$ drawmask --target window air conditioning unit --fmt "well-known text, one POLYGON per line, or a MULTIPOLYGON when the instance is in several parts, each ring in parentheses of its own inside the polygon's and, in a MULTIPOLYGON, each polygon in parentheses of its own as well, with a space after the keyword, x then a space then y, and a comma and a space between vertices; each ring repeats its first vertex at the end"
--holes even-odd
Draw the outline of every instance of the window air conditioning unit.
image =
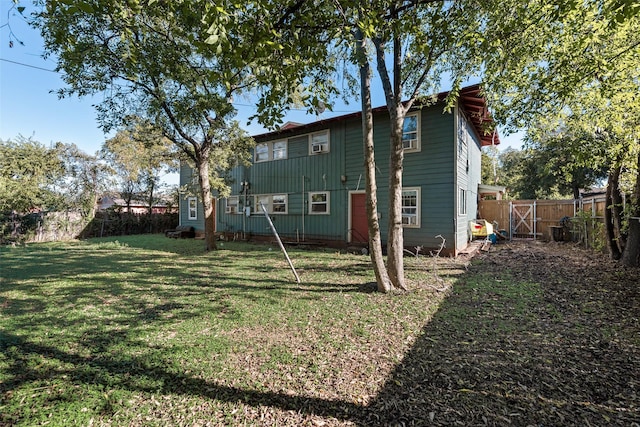
POLYGON ((412 217, 407 216, 403 216, 402 219, 402 224, 405 225, 415 225, 415 222, 412 217))
POLYGON ((312 146, 312 153, 320 153, 324 151, 325 151, 325 146, 322 144, 317 144, 312 146))
POLYGON ((403 148, 406 149, 413 149, 417 148, 417 139, 411 139, 407 140, 404 140, 403 143, 403 148))

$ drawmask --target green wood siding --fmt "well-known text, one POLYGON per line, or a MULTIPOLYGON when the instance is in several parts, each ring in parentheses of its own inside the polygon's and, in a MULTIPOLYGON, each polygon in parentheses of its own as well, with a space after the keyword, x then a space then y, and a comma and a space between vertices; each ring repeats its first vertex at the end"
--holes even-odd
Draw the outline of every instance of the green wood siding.
POLYGON ((456 109, 456 113, 460 119, 456 127, 457 139, 461 131, 464 136, 465 142, 462 154, 457 146, 458 153, 457 160, 457 172, 456 195, 460 189, 466 190, 466 214, 461 214, 458 200, 456 199, 457 230, 456 245, 457 248, 464 248, 467 244, 470 238, 469 233, 469 221, 476 218, 477 214, 477 190, 481 180, 481 159, 480 142, 472 127, 466 118, 456 109))
MULTIPOLYGON (((256 163, 242 172, 245 178, 252 185, 246 200, 253 210, 250 216, 226 214, 224 200, 220 200, 219 215, 219 231, 244 231, 253 234, 263 235, 271 233, 262 212, 253 212, 256 195, 287 194, 287 214, 270 214, 275 226, 283 239, 318 239, 345 240, 346 218, 343 211, 346 201, 346 190, 341 181, 341 177, 344 173, 344 159, 345 135, 344 128, 338 125, 330 128, 330 152, 312 155, 309 154, 309 134, 288 137, 287 159, 256 163), (309 214, 309 192, 325 192, 329 192, 330 214, 309 214)), ((244 208, 244 195, 240 194, 240 186, 232 186, 232 195, 238 195, 240 199, 240 206, 244 208)))
MULTIPOLYGON (((323 122, 301 127, 297 133, 295 129, 285 134, 288 141, 286 159, 256 163, 250 167, 238 167, 231 172, 231 195, 238 196, 240 214, 225 213, 225 199, 218 199, 216 213, 218 231, 239 232, 244 231, 253 235, 271 235, 268 225, 262 213, 254 213, 254 195, 286 194, 288 198, 287 214, 270 214, 282 239, 325 239, 347 241, 349 229, 349 191, 365 190, 365 177, 361 122, 359 116, 349 116, 343 119, 327 120, 323 129, 323 122), (309 192, 323 192, 330 193, 330 213, 326 215, 309 215, 309 192), (330 152, 309 155, 310 128, 313 132, 330 129, 330 152), (251 186, 246 201, 240 186, 241 181, 249 181, 251 186), (241 210, 247 205, 251 206, 252 214, 246 217, 241 210)), ((469 167, 457 160, 456 114, 443 113, 442 104, 420 109, 420 152, 405 152, 403 186, 420 188, 420 228, 404 228, 405 246, 422 246, 426 249, 439 247, 441 241, 435 237, 441 234, 446 240, 448 249, 455 250, 457 246, 466 246, 468 217, 475 217, 477 184, 480 176, 480 152, 476 139, 469 147, 469 167), (458 218, 457 210, 458 187, 461 185, 468 189, 467 217, 458 218)), ((374 118, 374 136, 376 149, 378 197, 382 239, 386 241, 388 216, 389 120, 386 113, 377 113, 374 118)), ((181 184, 189 180, 190 170, 182 169, 181 184)), ((181 204, 181 223, 187 223, 187 208, 184 202, 184 213, 181 204)), ((200 211, 197 229, 203 229, 200 211)), ((281 135, 273 137, 273 142, 285 138, 281 135)))
MULTIPOLYGON (((440 241, 434 236, 441 235, 447 240, 449 248, 455 240, 454 230, 455 194, 451 192, 454 185, 454 174, 453 167, 455 159, 454 118, 453 114, 443 114, 441 105, 421 109, 420 122, 421 151, 409 153, 404 155, 403 187, 420 187, 420 228, 404 228, 404 242, 406 246, 423 246, 427 248, 439 247, 440 241)), ((388 117, 384 114, 374 116, 374 136, 377 173, 378 205, 382 238, 385 242, 388 229, 388 199, 389 143, 390 129, 388 117)), ((346 162, 347 186, 354 191, 357 187, 357 180, 362 176, 359 189, 364 189, 364 166, 361 128, 359 121, 345 128, 348 141, 346 152, 346 162)))

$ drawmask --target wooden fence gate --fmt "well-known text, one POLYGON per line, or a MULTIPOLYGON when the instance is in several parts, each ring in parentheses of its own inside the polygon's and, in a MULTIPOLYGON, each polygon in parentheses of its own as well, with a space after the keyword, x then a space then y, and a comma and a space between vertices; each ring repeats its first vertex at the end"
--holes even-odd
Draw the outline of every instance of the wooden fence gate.
POLYGON ((605 201, 603 196, 596 197, 574 200, 481 200, 478 205, 478 217, 498 224, 498 230, 504 230, 510 238, 520 238, 552 240, 552 228, 559 226, 563 217, 573 218, 581 211, 587 212, 592 219, 602 222, 604 218, 605 201))
POLYGON ((510 203, 510 221, 511 227, 510 231, 512 237, 521 238, 531 238, 536 239, 537 235, 537 231, 536 200, 532 203, 520 202, 515 201, 510 203))

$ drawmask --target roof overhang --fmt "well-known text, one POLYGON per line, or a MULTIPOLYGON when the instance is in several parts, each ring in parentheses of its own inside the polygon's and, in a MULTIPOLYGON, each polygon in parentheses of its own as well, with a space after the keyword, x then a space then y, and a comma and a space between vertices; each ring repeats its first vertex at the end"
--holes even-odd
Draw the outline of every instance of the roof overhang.
MULTIPOLYGON (((482 90, 479 84, 460 89, 459 106, 463 109, 474 128, 480 141, 482 146, 498 145, 500 142, 498 133, 495 129, 494 122, 488 109, 485 98, 482 94, 482 90)), ((288 122, 278 130, 252 136, 254 139, 259 142, 300 132, 302 130, 308 132, 325 127, 332 123, 361 117, 361 111, 316 121, 307 124, 299 125, 295 123, 288 122)), ((372 112, 376 114, 388 111, 386 106, 382 106, 373 108, 372 112)), ((444 101, 450 92, 442 92, 437 95, 438 101, 444 101)))
POLYGON ((481 146, 485 146, 498 145, 500 142, 498 133, 493 119, 488 109, 486 99, 482 93, 481 85, 476 85, 462 88, 460 92, 459 103, 460 107, 466 112, 468 118, 474 127, 481 142, 481 146))

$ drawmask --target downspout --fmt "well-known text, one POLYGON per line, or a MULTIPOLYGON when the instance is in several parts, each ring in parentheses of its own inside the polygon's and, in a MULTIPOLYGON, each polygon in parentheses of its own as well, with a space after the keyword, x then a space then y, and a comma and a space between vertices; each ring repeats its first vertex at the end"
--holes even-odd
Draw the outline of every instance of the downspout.
POLYGON ((301 200, 302 206, 302 240, 304 243, 305 239, 305 177, 306 176, 302 175, 302 202, 301 200))

